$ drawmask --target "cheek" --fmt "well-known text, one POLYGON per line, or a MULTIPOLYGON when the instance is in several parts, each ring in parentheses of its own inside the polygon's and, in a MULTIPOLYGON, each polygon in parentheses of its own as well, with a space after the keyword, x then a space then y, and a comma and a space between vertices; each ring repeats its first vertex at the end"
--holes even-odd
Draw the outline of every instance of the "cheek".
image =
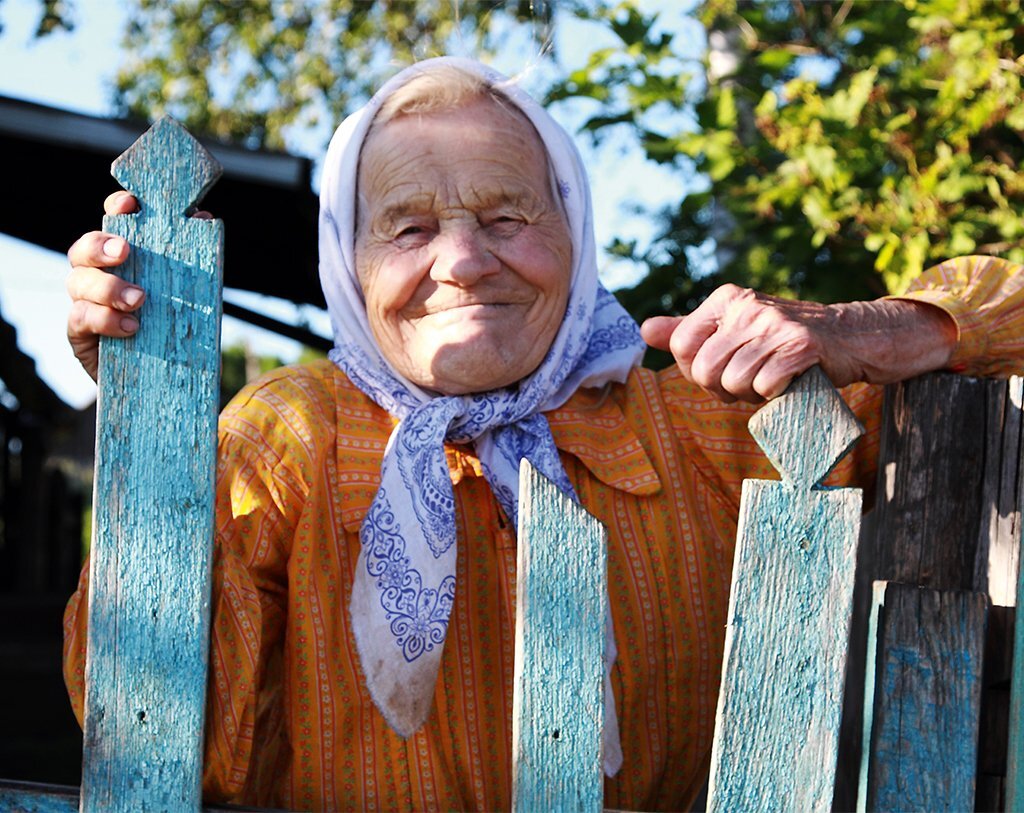
POLYGON ((356 272, 370 318, 390 313, 404 306, 412 297, 423 275, 416 270, 418 266, 414 256, 415 252, 404 252, 397 254, 392 250, 375 250, 371 247, 356 256, 356 272))

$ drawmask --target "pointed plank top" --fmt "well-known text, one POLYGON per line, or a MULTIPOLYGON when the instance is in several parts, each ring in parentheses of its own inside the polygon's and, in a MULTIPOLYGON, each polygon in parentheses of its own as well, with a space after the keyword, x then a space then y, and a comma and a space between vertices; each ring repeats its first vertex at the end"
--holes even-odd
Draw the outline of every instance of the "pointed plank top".
POLYGON ((199 142, 183 127, 171 118, 165 116, 159 120, 127 150, 112 163, 111 172, 121 185, 135 196, 143 207, 147 207, 173 215, 185 215, 191 207, 198 203, 223 172, 221 166, 199 142))
POLYGON ((748 430, 787 483, 810 489, 822 480, 865 431, 820 367, 814 366, 795 379, 783 395, 767 403, 749 421, 748 430))

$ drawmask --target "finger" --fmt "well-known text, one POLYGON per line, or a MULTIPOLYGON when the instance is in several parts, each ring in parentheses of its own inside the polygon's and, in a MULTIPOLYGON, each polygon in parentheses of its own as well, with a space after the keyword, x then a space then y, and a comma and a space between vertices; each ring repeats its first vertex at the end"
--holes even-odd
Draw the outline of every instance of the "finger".
POLYGON ((104 202, 104 210, 107 215, 126 214, 134 213, 140 210, 137 199, 127 191, 119 190, 107 196, 104 202))
POLYGON ((117 338, 124 338, 135 334, 139 327, 139 320, 133 315, 124 313, 115 309, 90 302, 80 300, 73 303, 68 317, 68 337, 72 344, 78 343, 82 345, 95 342, 97 336, 105 336, 117 338))
POLYGON ((207 220, 211 220, 215 218, 209 211, 203 210, 199 210, 192 212, 189 216, 196 219, 207 220))
POLYGON ((752 326, 749 340, 734 349, 728 362, 720 374, 720 386, 741 400, 756 403, 778 396, 786 389, 793 378, 821 359, 820 347, 812 331, 803 325, 779 320, 769 311, 752 326))
POLYGON ((124 262, 128 255, 129 249, 127 242, 121 237, 100 231, 92 231, 79 238, 69 249, 67 254, 69 262, 73 267, 88 266, 100 268, 115 266, 124 262))
POLYGON ((94 267, 80 266, 73 269, 66 279, 66 289, 73 302, 86 302, 125 312, 137 311, 146 297, 142 289, 123 280, 115 275, 94 267))
POLYGON ((645 320, 640 328, 642 338, 652 348, 668 351, 672 332, 684 319, 680 316, 655 316, 645 320))
POLYGON ((94 381, 97 380, 99 335, 121 338, 133 335, 140 325, 135 317, 96 304, 80 300, 73 303, 68 320, 68 341, 75 355, 85 370, 94 381))
POLYGON ((692 367, 694 360, 706 342, 714 336, 719 327, 718 314, 709 309, 705 311, 703 305, 693 313, 682 319, 672 332, 669 343, 669 348, 682 374, 690 380, 694 380, 692 376, 692 367))

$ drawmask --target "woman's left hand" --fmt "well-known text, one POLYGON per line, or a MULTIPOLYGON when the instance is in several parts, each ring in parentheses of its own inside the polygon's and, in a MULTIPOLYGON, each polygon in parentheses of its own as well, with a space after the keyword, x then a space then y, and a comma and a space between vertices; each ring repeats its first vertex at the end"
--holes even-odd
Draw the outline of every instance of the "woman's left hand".
POLYGON ((829 305, 778 298, 729 284, 719 287, 692 314, 682 317, 653 317, 644 323, 641 334, 650 346, 671 352, 684 377, 726 402, 738 400, 759 403, 782 393, 792 379, 813 365, 820 364, 833 383, 840 387, 855 381, 889 383, 946 367, 956 345, 958 330, 952 318, 942 309, 923 302, 890 299, 829 305))

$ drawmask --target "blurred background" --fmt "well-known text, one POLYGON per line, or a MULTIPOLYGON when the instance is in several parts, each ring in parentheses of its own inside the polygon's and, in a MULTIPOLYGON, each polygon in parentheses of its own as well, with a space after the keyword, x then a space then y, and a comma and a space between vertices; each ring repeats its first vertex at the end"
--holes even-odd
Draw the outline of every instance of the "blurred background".
POLYGON ((635 316, 686 312, 723 281, 783 294, 832 302, 899 292, 925 267, 953 255, 980 253, 1024 263, 1024 93, 1024 27, 1018 0, 816 0, 584 0, 496 2, 492 0, 265 0, 241 3, 200 0, 0 0, 0 144, 6 189, 0 199, 0 697, 0 777, 79 784, 80 738, 60 676, 61 614, 88 548, 96 389, 74 360, 64 340, 66 251, 77 236, 100 225, 103 198, 117 188, 108 166, 155 118, 169 112, 205 142, 226 172, 203 204, 226 223, 226 282, 222 398, 269 367, 317 356, 331 345, 316 268, 316 197, 320 158, 336 124, 399 67, 438 54, 472 55, 521 80, 576 137, 592 174, 602 278, 635 316))

